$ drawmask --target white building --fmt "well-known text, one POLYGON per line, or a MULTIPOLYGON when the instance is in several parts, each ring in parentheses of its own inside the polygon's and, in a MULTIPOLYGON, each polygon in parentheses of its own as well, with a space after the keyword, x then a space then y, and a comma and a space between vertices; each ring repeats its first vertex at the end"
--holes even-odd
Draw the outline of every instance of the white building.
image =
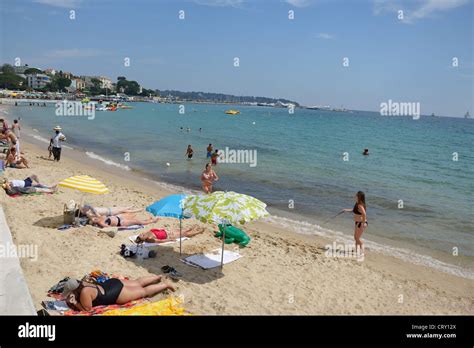
POLYGON ((104 76, 100 76, 96 78, 99 79, 101 83, 101 88, 105 88, 109 90, 112 90, 113 88, 113 81, 108 78, 104 76))
POLYGON ((43 71, 45 72, 43 73, 54 76, 54 74, 55 76, 57 72, 56 70, 52 68, 49 68, 43 71))
POLYGON ((29 74, 27 75, 26 75, 28 86, 34 89, 40 89, 44 87, 49 83, 51 82, 51 78, 47 75, 43 74, 29 74))

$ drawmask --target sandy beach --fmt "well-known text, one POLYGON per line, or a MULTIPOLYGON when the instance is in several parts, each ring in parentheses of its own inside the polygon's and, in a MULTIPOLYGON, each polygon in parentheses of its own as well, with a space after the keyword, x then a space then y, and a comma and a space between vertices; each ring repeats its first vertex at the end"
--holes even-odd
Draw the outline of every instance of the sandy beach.
MULTIPOLYGON (((0 199, 16 245, 38 245, 38 260, 20 259, 36 308, 40 309, 49 288, 65 276, 80 277, 89 272, 95 270, 135 277, 162 273, 161 266, 171 265, 183 274, 182 280, 175 282, 177 296, 183 296, 185 310, 198 315, 231 314, 296 315, 355 314, 474 314, 474 281, 416 265, 368 250, 363 261, 325 256, 324 246, 333 242, 314 236, 301 235, 289 232, 274 223, 264 221, 248 224, 245 228, 252 240, 248 247, 240 249, 242 258, 227 265, 223 269, 203 270, 191 267, 180 262, 179 245, 156 247, 157 257, 141 261, 125 259, 119 254, 120 247, 136 231, 120 231, 113 239, 92 226, 62 231, 56 230, 63 222, 63 205, 73 198, 77 203, 82 200, 98 206, 125 206, 144 207, 165 196, 174 193, 131 172, 120 170, 91 159, 79 151, 64 148, 61 163, 56 163, 47 159, 46 143, 41 145, 33 139, 23 136, 21 142, 22 150, 30 162, 31 169, 6 169, 5 177, 9 179, 23 179, 32 174, 37 174, 43 183, 50 185, 72 175, 87 174, 104 182, 111 191, 106 195, 83 194, 61 187, 59 193, 11 198, 2 192, 0 199)), ((210 251, 220 247, 220 240, 213 237, 213 227, 188 218, 184 223, 184 228, 194 225, 202 225, 207 231, 183 243, 183 256, 210 251)), ((169 229, 178 229, 178 220, 162 217, 157 223, 146 227, 163 227, 169 229)), ((155 299, 166 298, 168 294, 158 294, 155 299)), ((233 245, 227 245, 228 250, 239 249, 233 245)), ((148 216, 145 211, 139 215, 148 216)))

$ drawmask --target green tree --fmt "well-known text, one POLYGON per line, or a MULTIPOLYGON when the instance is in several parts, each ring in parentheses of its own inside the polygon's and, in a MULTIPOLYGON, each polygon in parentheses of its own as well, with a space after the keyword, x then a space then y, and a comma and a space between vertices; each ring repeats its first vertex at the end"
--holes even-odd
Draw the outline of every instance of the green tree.
POLYGON ((25 76, 26 75, 31 74, 39 74, 43 72, 39 69, 35 68, 29 68, 24 71, 25 76))
POLYGON ((25 89, 27 86, 27 80, 15 74, 14 67, 9 64, 3 64, 0 69, 1 73, 0 74, 0 87, 4 88, 13 89, 25 89))
POLYGON ((15 74, 15 70, 13 66, 9 64, 3 64, 1 68, 1 71, 5 74, 15 74))
POLYGON ((60 92, 64 92, 66 91, 66 87, 70 86, 72 81, 70 79, 57 75, 55 75, 50 83, 46 85, 44 89, 45 91, 60 92))

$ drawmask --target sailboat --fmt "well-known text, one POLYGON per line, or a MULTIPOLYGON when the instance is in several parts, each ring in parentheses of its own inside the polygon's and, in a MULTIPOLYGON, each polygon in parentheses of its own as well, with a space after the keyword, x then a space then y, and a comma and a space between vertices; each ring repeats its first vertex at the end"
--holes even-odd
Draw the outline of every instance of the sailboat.
POLYGON ((464 116, 464 118, 470 118, 470 114, 468 110, 464 116))

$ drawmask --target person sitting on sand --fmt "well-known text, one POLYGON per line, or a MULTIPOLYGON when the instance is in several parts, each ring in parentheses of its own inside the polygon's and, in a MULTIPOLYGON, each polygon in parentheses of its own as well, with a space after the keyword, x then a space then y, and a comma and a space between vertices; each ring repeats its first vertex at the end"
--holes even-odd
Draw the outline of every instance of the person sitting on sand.
POLYGON ((161 292, 168 289, 174 292, 176 290, 171 284, 161 283, 161 275, 152 275, 154 276, 141 277, 135 280, 122 280, 115 278, 109 279, 99 285, 83 281, 80 282, 74 279, 69 279, 64 286, 63 295, 68 306, 73 309, 81 311, 88 311, 97 306, 106 305, 112 305, 116 304, 121 305, 125 304, 131 301, 138 300, 147 297, 152 297, 161 292))
POLYGON ((5 167, 8 167, 20 169, 25 168, 29 168, 28 163, 28 162, 22 155, 18 154, 16 149, 15 147, 11 147, 8 154, 7 155, 5 163, 5 167))
MULTIPOLYGON (((179 237, 179 231, 173 232, 171 231, 169 232, 163 229, 151 229, 150 231, 144 232, 138 235, 135 241, 138 244, 143 242, 154 243, 163 243, 177 240, 179 237)), ((205 231, 205 229, 201 227, 195 228, 190 228, 182 232, 181 236, 190 238, 205 231)))
POLYGON ((14 195, 20 193, 20 194, 39 193, 37 192, 44 193, 53 193, 57 191, 57 186, 55 185, 50 187, 45 185, 42 185, 39 181, 38 177, 36 175, 32 175, 23 180, 15 180, 7 181, 6 178, 3 182, 2 187, 8 195, 14 195), (32 183, 36 182, 36 184, 32 183))
POLYGON ((219 179, 219 178, 212 168, 211 164, 207 163, 204 171, 203 171, 201 176, 202 188, 205 193, 212 193, 213 185, 214 181, 220 180, 219 179))
POLYGON ((144 209, 134 209, 131 207, 93 207, 90 205, 86 204, 81 208, 80 213, 81 215, 86 216, 90 218, 94 217, 107 216, 113 216, 121 214, 132 213, 136 213, 141 211, 144 209))
POLYGON ((88 220, 93 225, 97 225, 101 227, 125 227, 135 225, 146 225, 157 222, 158 218, 139 219, 133 214, 117 214, 119 215, 93 217, 88 220))

